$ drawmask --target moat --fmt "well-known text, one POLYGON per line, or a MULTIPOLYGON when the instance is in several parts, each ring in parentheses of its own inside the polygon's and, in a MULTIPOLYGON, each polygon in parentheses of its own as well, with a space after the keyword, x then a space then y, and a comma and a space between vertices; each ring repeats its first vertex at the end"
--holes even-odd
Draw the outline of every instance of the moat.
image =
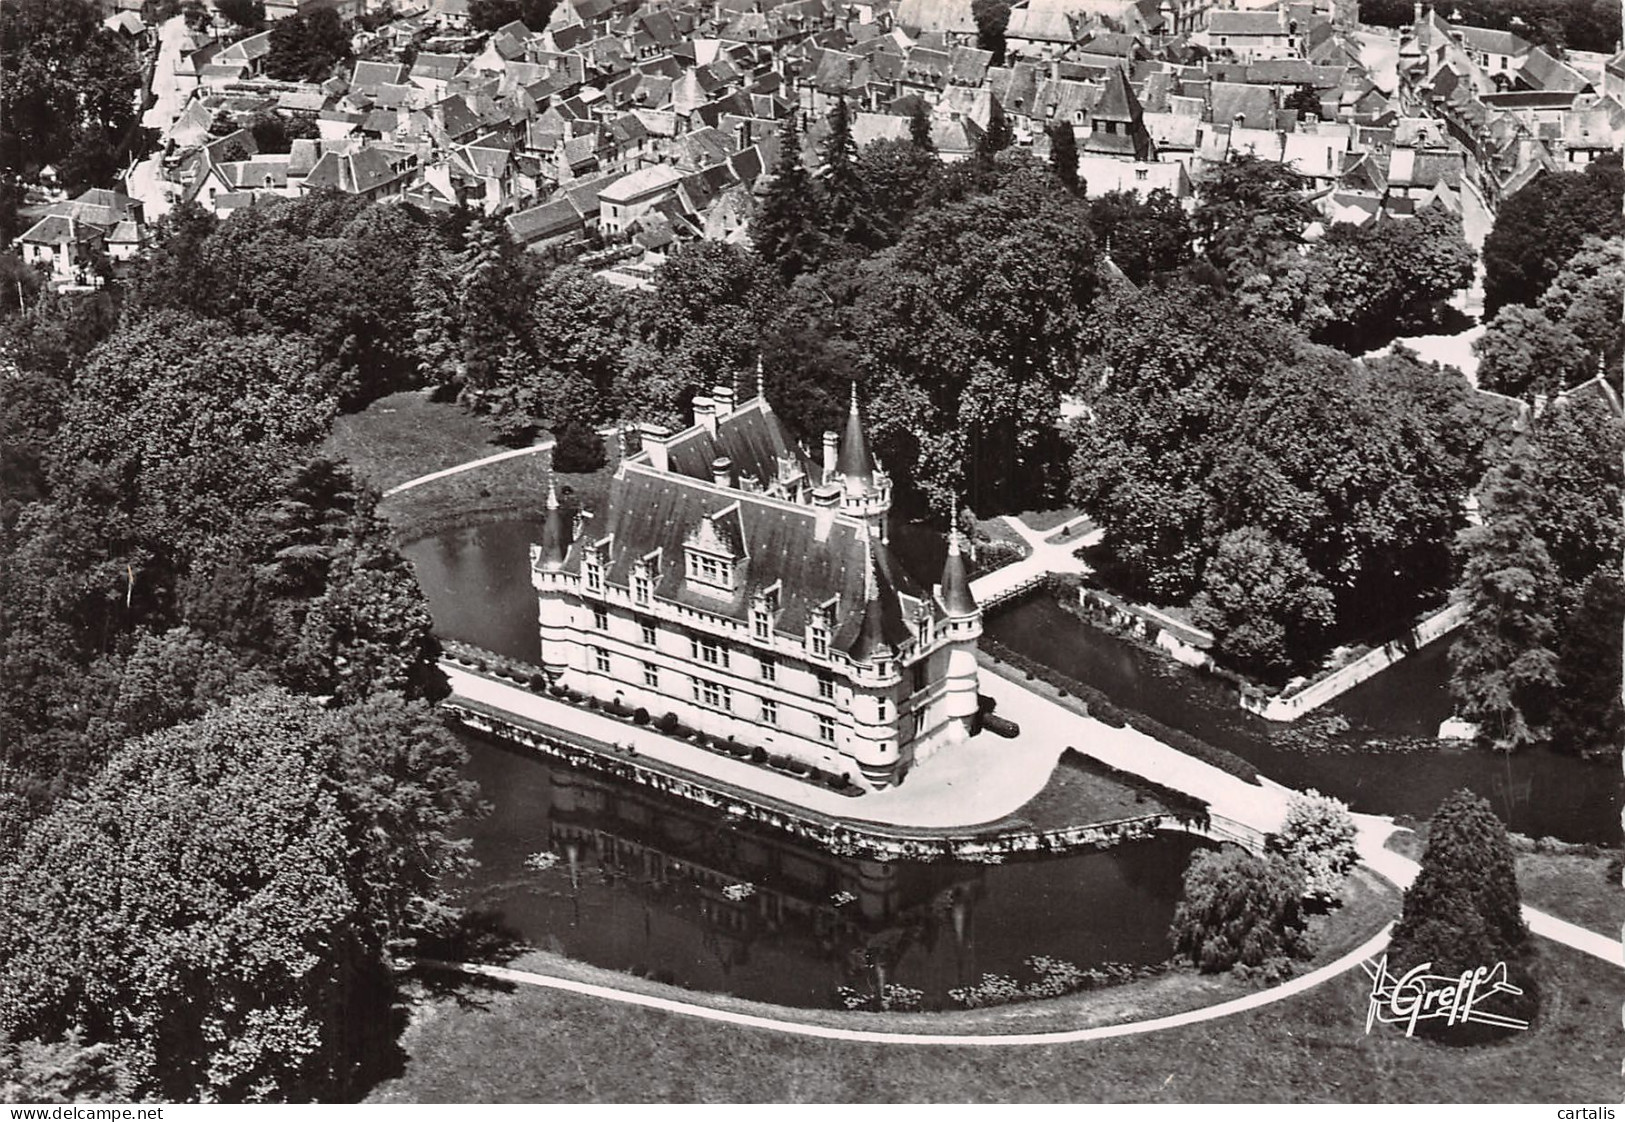
MULTIPOLYGON (((839 985, 872 990, 876 978, 926 992, 926 1007, 947 1006, 947 992, 989 973, 1020 974, 1026 957, 1045 954, 1089 969, 1106 963, 1153 964, 1167 958, 1166 931, 1195 838, 1171 834, 1098 852, 980 865, 948 862, 883 864, 837 858, 781 835, 749 833, 711 813, 471 739, 471 769, 495 811, 470 829, 480 864, 465 897, 537 947, 690 987, 792 1005, 829 1006, 839 985)), ((1512 757, 1439 745, 1429 738, 1449 710, 1444 643, 1434 644, 1328 706, 1349 727, 1315 734, 1248 716, 1223 684, 1083 625, 1045 596, 991 614, 986 634, 1161 720, 1245 757, 1276 782, 1334 793, 1359 811, 1427 817, 1448 792, 1465 785, 1487 797, 1514 830, 1603 843, 1618 836, 1619 772, 1544 751, 1512 757)), ((454 531, 407 546, 442 634, 521 659, 536 659, 535 600, 525 579, 527 550, 540 524, 513 521, 454 531)))

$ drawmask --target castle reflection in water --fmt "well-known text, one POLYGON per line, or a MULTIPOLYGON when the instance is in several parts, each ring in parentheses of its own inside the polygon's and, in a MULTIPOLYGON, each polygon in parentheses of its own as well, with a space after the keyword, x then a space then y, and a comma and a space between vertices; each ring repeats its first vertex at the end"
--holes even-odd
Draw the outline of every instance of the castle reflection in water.
POLYGON ((503 773, 480 778, 497 799, 495 813, 476 828, 475 845, 482 867, 469 902, 499 911, 505 923, 534 945, 590 962, 684 986, 788 1004, 828 1006, 840 985, 871 992, 881 980, 925 990, 927 1007, 946 1006, 948 989, 975 983, 984 972, 1018 973, 1025 956, 1042 953, 1088 966, 1107 961, 1157 962, 1167 955, 1164 933, 1193 840, 1171 835, 1105 852, 995 866, 950 862, 885 862, 834 855, 784 834, 751 827, 712 810, 477 743, 475 770, 503 773), (525 864, 538 851, 556 855, 549 869, 525 864))

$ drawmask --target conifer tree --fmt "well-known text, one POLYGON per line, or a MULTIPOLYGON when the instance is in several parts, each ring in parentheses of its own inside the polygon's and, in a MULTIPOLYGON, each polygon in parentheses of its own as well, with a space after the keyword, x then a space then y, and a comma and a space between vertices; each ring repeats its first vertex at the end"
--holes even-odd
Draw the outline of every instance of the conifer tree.
POLYGON ((1050 130, 1051 148, 1051 163, 1057 177, 1074 195, 1079 191, 1078 158, 1075 135, 1072 125, 1066 122, 1060 122, 1050 130))
POLYGON ((990 110, 987 128, 977 145, 977 160, 985 164, 991 164, 995 155, 1010 146, 1013 141, 1013 132, 1002 107, 996 99, 990 101, 990 110))
POLYGON ((1540 498, 1527 479, 1527 456, 1520 456, 1494 474, 1483 495, 1484 523, 1463 532, 1460 539, 1466 558, 1459 589, 1467 606, 1468 617, 1451 651, 1451 691, 1465 716, 1480 724, 1482 738, 1497 749, 1509 751, 1546 739, 1543 714, 1558 678, 1553 600, 1560 580, 1545 542, 1538 534, 1540 498))
POLYGON ((1447 797, 1431 819, 1427 846, 1416 879, 1405 893, 1401 919, 1394 929, 1391 955, 1407 967, 1431 960, 1438 975, 1491 966, 1516 954, 1528 935, 1522 916, 1513 854, 1505 827, 1486 801, 1465 789, 1447 797))
POLYGON ((818 215, 819 208, 813 185, 801 161, 799 128, 793 110, 781 125, 779 136, 780 149, 772 181, 751 229, 752 240, 760 255, 779 272, 786 282, 818 265, 821 254, 818 215))
POLYGON ((922 102, 917 102, 910 116, 910 140, 913 145, 923 151, 935 154, 936 150, 932 137, 931 121, 922 102))
POLYGON ((844 99, 838 99, 828 118, 831 130, 822 148, 823 168, 823 194, 822 223, 826 236, 832 241, 871 245, 875 242, 868 189, 859 171, 856 144, 852 135, 850 113, 844 99))

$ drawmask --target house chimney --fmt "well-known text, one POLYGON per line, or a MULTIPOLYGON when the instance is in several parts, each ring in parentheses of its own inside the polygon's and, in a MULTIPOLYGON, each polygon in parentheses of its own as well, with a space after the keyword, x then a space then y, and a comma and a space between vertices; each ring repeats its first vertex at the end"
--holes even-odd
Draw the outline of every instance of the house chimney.
POLYGON ((822 436, 823 452, 823 478, 827 481, 833 479, 837 471, 838 451, 838 435, 833 431, 825 431, 822 436))
POLYGON ((714 484, 719 487, 733 487, 732 472, 732 460, 725 456, 718 456, 712 462, 712 475, 714 484))
POLYGON ((668 450, 664 439, 671 434, 662 426, 649 422, 643 422, 638 426, 642 452, 648 455, 651 463, 656 469, 663 472, 669 470, 668 461, 668 450))
POLYGON ((695 425, 702 426, 714 436, 716 431, 716 402, 710 396, 696 396, 692 402, 692 408, 695 425))
POLYGON ((713 392, 716 414, 719 419, 732 413, 734 409, 734 400, 735 392, 732 386, 719 385, 714 388, 713 392))

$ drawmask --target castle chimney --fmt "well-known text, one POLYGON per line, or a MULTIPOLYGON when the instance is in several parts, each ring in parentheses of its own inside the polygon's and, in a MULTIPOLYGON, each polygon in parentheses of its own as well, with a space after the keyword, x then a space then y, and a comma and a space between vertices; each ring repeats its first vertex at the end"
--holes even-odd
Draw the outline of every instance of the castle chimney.
POLYGON ((716 431, 716 403, 714 399, 708 396, 697 396, 693 399, 692 406, 694 422, 697 426, 702 426, 714 436, 716 431))
POLYGON ((825 431, 822 436, 823 448, 823 477, 825 481, 832 480, 837 471, 838 455, 838 435, 833 431, 825 431))
POLYGON ((670 435, 667 429, 651 422, 641 422, 639 428, 641 451, 648 455, 651 463, 656 469, 663 472, 669 470, 668 461, 668 450, 664 439, 670 435))
POLYGON ((719 487, 729 487, 733 486, 732 475, 732 460, 725 456, 718 456, 712 462, 712 474, 714 484, 719 487))
POLYGON ((719 419, 733 413, 735 392, 732 386, 719 385, 714 388, 713 393, 716 415, 719 419))

